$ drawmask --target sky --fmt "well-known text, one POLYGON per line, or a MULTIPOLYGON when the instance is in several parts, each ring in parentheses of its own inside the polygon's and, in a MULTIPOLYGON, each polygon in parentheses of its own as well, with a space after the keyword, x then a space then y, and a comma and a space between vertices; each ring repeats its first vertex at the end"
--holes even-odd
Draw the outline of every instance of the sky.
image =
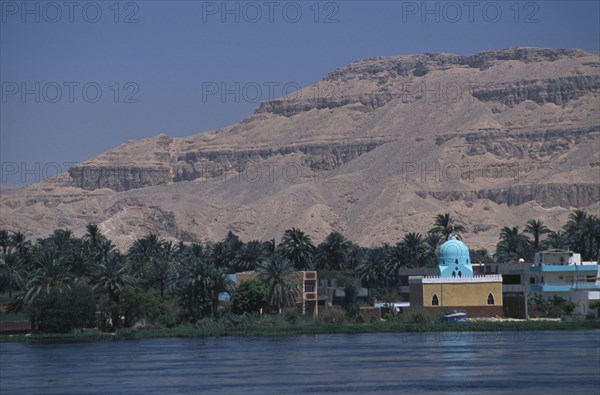
POLYGON ((373 57, 438 52, 469 55, 486 50, 522 46, 556 48, 577 48, 593 51, 600 50, 600 1, 177 1, 0 1, 0 143, 1 185, 6 186, 29 184, 67 170, 69 166, 109 150, 126 141, 154 136, 160 133, 181 137, 231 125, 252 114, 259 104, 319 81, 330 72, 355 60, 373 57))

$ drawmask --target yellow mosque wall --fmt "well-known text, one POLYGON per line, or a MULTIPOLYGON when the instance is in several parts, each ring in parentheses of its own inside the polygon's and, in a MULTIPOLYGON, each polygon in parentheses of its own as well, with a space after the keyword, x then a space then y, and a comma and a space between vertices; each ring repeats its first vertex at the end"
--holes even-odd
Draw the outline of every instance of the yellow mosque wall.
MULTIPOLYGON (((432 284, 410 284, 422 288, 422 292, 418 292, 415 294, 415 305, 419 305, 427 307, 431 307, 434 293, 437 295, 440 307, 447 306, 487 306, 488 296, 491 292, 493 296, 495 306, 502 306, 502 283, 434 283, 432 284)), ((411 296, 414 294, 411 290, 411 296)))

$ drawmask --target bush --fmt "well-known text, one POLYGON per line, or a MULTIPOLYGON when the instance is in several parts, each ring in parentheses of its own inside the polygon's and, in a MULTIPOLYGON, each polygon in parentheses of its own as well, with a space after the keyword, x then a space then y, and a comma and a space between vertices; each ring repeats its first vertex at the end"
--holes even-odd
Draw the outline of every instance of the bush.
POLYGON ((96 300, 92 289, 87 284, 78 284, 69 289, 60 290, 54 289, 47 294, 43 294, 37 297, 27 311, 29 315, 37 324, 39 331, 53 333, 64 333, 69 332, 76 328, 89 327, 96 327, 96 321, 95 313, 96 309, 96 300))
POLYGON ((144 319, 146 320, 155 321, 161 315, 160 300, 156 293, 141 290, 136 288, 129 287, 124 289, 121 295, 121 311, 125 318, 124 323, 124 327, 130 327, 140 320, 144 319))
POLYGON ((251 280, 247 281, 243 281, 233 294, 231 302, 231 311, 236 314, 241 315, 241 314, 257 312, 266 305, 267 299, 267 291, 261 283, 255 280, 251 280))
POLYGON ((403 314, 403 321, 411 323, 428 323, 433 321, 432 317, 423 309, 411 308, 403 314))
POLYGON ((283 315, 286 321, 291 324, 296 324, 299 320, 300 316, 296 310, 297 309, 291 308, 287 308, 283 310, 283 315))
POLYGON ((336 306, 329 308, 323 315, 323 321, 327 323, 345 323, 347 319, 346 314, 346 312, 342 309, 336 306))
POLYGON ((178 325, 183 319, 183 312, 175 299, 163 299, 159 306, 159 316, 155 319, 160 325, 172 328, 178 325))

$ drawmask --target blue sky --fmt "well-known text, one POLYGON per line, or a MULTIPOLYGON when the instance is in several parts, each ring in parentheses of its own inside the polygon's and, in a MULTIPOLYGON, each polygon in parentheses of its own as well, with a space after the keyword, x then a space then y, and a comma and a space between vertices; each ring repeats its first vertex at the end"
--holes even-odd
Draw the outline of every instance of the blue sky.
POLYGON ((599 1, 459 1, 455 2, 369 1, 83 1, 0 1, 0 75, 2 94, 0 105, 0 155, 2 184, 30 183, 67 169, 71 163, 82 161, 108 150, 125 141, 166 133, 177 138, 233 124, 251 114, 260 102, 283 94, 285 89, 314 83, 336 68, 362 58, 431 52, 471 54, 490 49, 523 46, 558 48, 572 47, 595 51, 600 47, 599 1), (231 92, 222 97, 222 88, 231 92))

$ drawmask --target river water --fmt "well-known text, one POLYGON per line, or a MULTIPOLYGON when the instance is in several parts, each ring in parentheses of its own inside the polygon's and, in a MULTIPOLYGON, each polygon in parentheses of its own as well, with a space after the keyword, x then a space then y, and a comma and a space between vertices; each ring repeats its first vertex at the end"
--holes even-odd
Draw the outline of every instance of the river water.
POLYGON ((200 394, 292 394, 296 393, 393 394, 600 394, 600 330, 589 331, 574 331, 459 333, 318 335, 181 339, 176 338, 127 341, 102 341, 87 343, 34 344, 18 343, 0 344, 0 394, 155 394, 179 393, 200 394))

